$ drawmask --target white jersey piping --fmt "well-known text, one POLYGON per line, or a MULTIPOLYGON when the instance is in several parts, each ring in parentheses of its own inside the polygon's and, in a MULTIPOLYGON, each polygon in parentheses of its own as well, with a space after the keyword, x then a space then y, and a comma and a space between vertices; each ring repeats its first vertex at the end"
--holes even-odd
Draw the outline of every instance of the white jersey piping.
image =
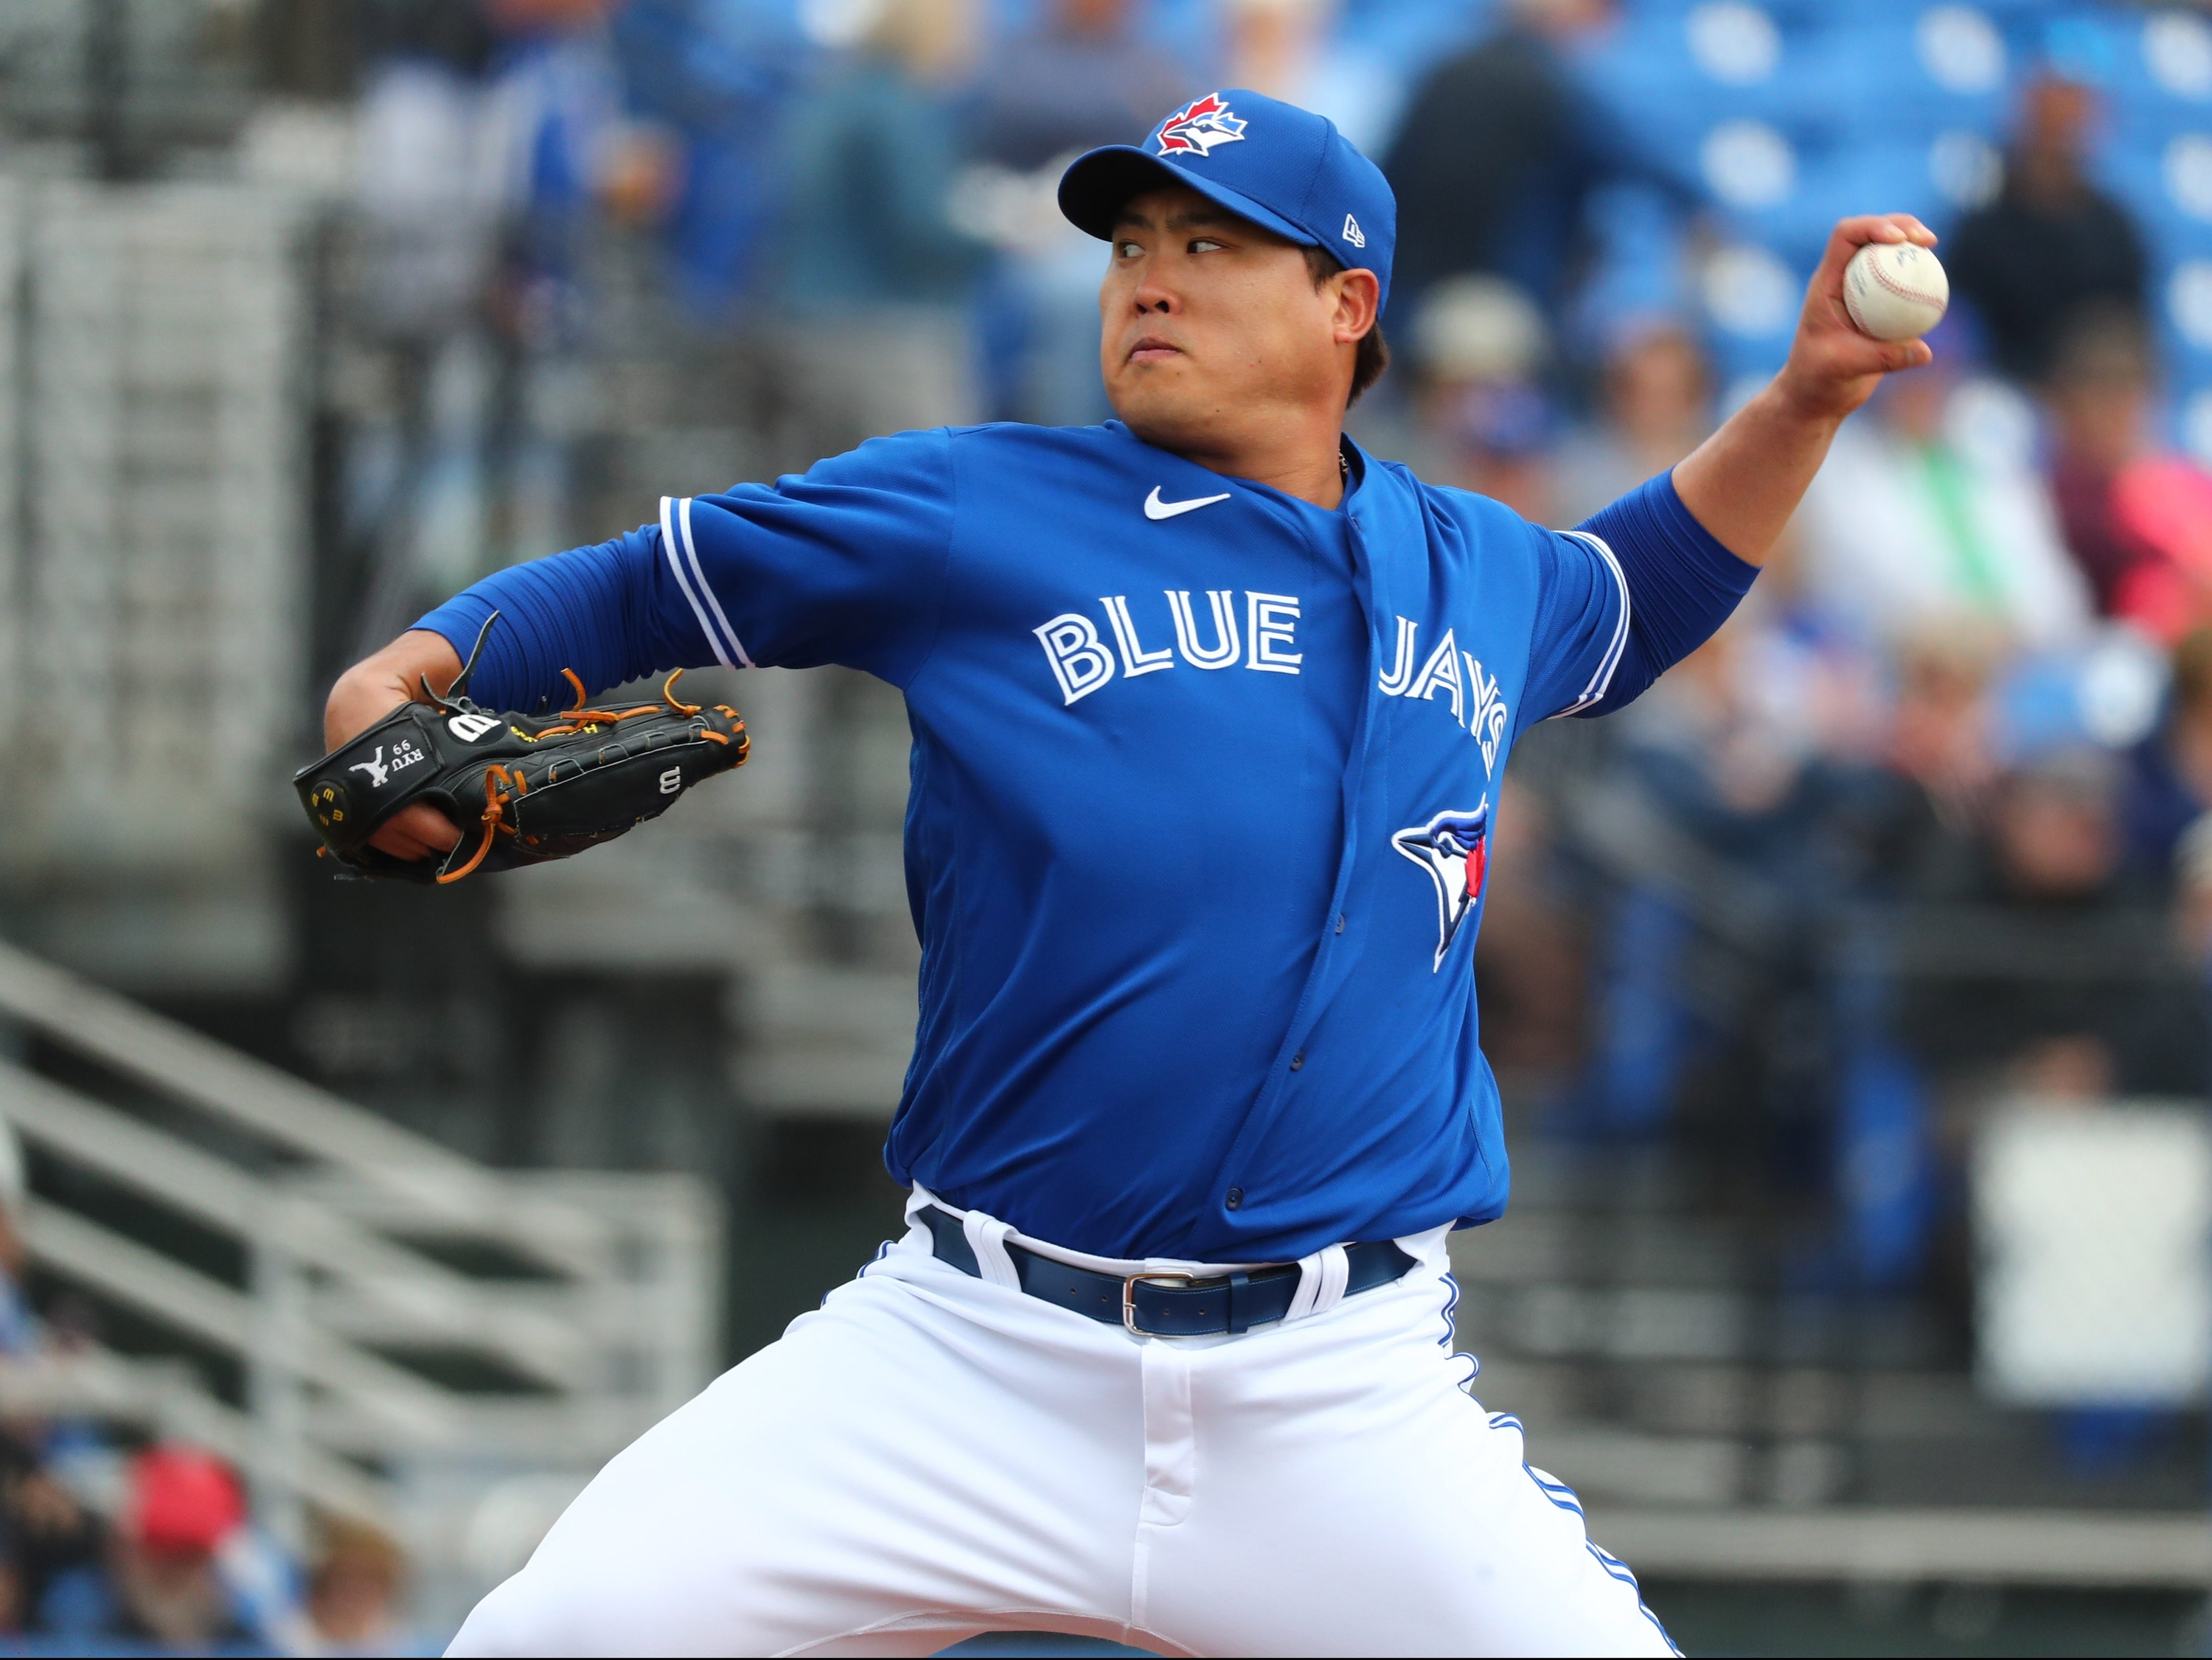
POLYGON ((1628 584, 1613 551, 1602 538, 1586 531, 1571 531, 1565 533, 1587 543, 1599 553, 1615 581, 1620 595, 1620 609, 1613 638, 1579 700, 1556 712, 1553 718, 1571 716, 1603 700, 1625 651, 1632 619, 1632 608, 1628 584))

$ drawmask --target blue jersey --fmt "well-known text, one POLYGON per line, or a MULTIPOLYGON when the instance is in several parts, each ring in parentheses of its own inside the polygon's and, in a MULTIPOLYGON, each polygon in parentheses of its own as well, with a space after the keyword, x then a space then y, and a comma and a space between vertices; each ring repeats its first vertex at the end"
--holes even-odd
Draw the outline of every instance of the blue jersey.
MULTIPOLYGON (((1500 1214, 1509 1186, 1497 1087, 1480 1048, 1473 960, 1498 787, 1513 742, 1532 723, 1603 700, 1632 643, 1630 587, 1606 536, 1541 530, 1484 497, 1422 484, 1402 467, 1358 456, 1343 511, 1329 511, 1152 448, 1117 424, 1076 430, 999 425, 879 439, 796 478, 665 504, 660 521, 611 545, 501 573, 424 622, 465 643, 494 603, 519 620, 508 645, 495 639, 477 685, 485 701, 528 705, 555 688, 562 657, 609 655, 576 665, 595 686, 672 663, 858 666, 903 690, 914 733, 906 874, 922 952, 918 1041, 886 1153, 891 1172, 1042 1239, 1107 1257, 1267 1260, 1500 1214), (581 611, 619 623, 599 633, 562 621, 581 611)), ((1702 579, 1731 605, 1749 574, 1711 543, 1702 579)), ((1666 482, 1638 511, 1699 535, 1666 482)))

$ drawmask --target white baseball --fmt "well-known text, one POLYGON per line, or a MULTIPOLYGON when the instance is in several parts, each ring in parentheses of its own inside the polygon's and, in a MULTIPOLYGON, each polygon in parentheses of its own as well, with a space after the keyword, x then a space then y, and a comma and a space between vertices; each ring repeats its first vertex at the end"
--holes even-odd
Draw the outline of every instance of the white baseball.
POLYGON ((1844 297, 1851 320, 1861 331, 1880 341, 1899 341, 1916 338, 1929 331, 1944 315, 1948 301, 1948 278, 1931 251, 1912 243, 1890 244, 1875 242, 1863 245, 1848 263, 1844 276, 1844 297))

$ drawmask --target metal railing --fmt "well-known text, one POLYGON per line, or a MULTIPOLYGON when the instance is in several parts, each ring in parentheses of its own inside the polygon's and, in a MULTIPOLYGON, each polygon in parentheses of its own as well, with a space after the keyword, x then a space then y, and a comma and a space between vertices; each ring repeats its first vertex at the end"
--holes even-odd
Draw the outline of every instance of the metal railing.
MULTIPOLYGON (((243 1408, 226 1407, 180 1366, 149 1370, 106 1355, 37 1373, 38 1390, 82 1392, 76 1409, 174 1423, 244 1464, 274 1527, 296 1536, 311 1506, 440 1536, 466 1526, 465 1516, 422 1516, 396 1501, 411 1469, 467 1466, 490 1485, 534 1471, 582 1475, 704 1384, 717 1361, 720 1221, 710 1189, 693 1176, 495 1172, 11 948, 0 945, 0 1022, 67 1052, 118 1087, 64 1084, 19 1060, 0 1060, 0 1113, 33 1152, 84 1178, 67 1191, 118 1190, 155 1214, 236 1242, 246 1268, 239 1284, 124 1230, 94 1202, 33 1196, 22 1217, 27 1245, 40 1266, 243 1368, 243 1408), (447 1259, 496 1262, 495 1272, 467 1272, 447 1259), (473 1387, 449 1383, 456 1362, 474 1374, 473 1387)), ((0 1379, 0 1402, 33 1384, 14 1372, 0 1379)), ((471 1502, 465 1482, 448 1493, 446 1509, 471 1502)))

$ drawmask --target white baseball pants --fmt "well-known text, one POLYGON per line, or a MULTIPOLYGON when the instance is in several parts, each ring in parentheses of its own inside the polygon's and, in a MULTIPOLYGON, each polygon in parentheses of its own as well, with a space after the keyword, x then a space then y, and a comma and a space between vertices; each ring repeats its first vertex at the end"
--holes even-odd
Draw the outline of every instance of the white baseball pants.
MULTIPOLYGON (((1462 1388, 1472 1364, 1449 1351, 1453 1285, 1441 1231, 1399 1242, 1419 1261, 1400 1281, 1344 1299, 1341 1252, 1313 1257, 1291 1318, 1239 1336, 1141 1338, 938 1262, 918 1224, 857 1277, 614 1459, 560 1518, 525 1567, 480 1602, 448 1651, 453 1655, 927 1655, 984 1630, 1044 1630, 1098 1636, 1171 1655, 1668 1655, 1674 1651, 1622 1564, 1589 1542, 1573 1494, 1525 1463, 1519 1421, 1488 1413, 1462 1388)), ((972 1214, 966 1232, 986 1272, 1011 1283, 1005 1226, 972 1214)), ((1042 1246, 1016 1233, 1014 1241, 1101 1271, 1226 1271, 1226 1265, 1114 1263, 1042 1246)))

